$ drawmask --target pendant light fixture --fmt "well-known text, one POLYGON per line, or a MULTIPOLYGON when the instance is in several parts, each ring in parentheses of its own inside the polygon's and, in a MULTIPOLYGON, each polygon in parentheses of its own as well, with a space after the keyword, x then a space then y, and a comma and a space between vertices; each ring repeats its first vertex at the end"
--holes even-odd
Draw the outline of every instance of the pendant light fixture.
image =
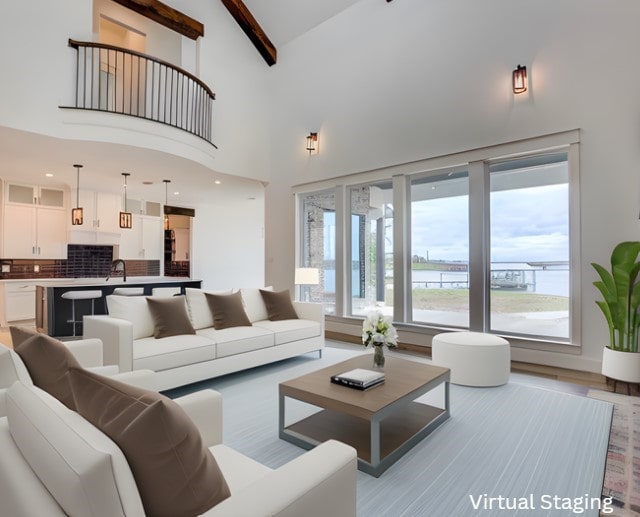
POLYGON ((172 181, 164 178, 163 182, 165 183, 165 195, 164 216, 164 228, 165 230, 169 230, 169 217, 166 211, 166 207, 168 206, 168 184, 172 181))
POLYGON ((124 176, 124 211, 119 213, 119 227, 126 229, 132 229, 132 214, 127 211, 127 177, 131 174, 123 172, 121 176, 124 176))
POLYGON ((72 209, 71 215, 72 221, 72 225, 83 225, 83 208, 79 207, 79 179, 80 169, 84 166, 80 164, 74 164, 73 167, 75 167, 77 172, 76 198, 76 207, 72 209))

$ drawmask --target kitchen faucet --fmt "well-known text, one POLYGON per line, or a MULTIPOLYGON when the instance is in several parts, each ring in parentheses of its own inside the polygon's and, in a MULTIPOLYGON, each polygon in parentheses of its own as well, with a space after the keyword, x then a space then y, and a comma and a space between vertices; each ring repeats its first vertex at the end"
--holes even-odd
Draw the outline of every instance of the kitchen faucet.
POLYGON ((110 278, 112 273, 116 272, 120 270, 122 271, 123 275, 123 282, 126 282, 126 264, 124 260, 122 259, 117 259, 112 261, 111 268, 107 277, 105 281, 108 281, 110 278), (118 266, 120 265, 122 266, 119 270, 118 266))

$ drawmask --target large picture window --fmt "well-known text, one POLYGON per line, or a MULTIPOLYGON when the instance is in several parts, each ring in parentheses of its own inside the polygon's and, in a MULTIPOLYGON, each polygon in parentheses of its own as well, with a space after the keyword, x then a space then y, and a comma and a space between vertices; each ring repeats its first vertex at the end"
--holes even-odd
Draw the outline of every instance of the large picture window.
POLYGON ((411 292, 413 321, 451 327, 469 327, 469 229, 468 174, 465 170, 441 172, 415 178, 411 182, 411 292))
POLYGON ((390 181, 350 189, 350 243, 351 315, 365 315, 373 309, 379 309, 389 316, 393 316, 393 222, 392 185, 390 181))
POLYGON ((569 200, 568 165, 566 152, 495 163, 490 166, 490 243, 490 331, 569 340, 569 315, 570 299, 569 200))
POLYGON ((300 285, 301 299, 313 302, 323 302, 326 314, 335 314, 336 288, 336 229, 335 194, 332 190, 323 192, 311 193, 300 197, 300 214, 302 223, 300 227, 301 233, 299 266, 319 269, 319 285, 300 285))
POLYGON ((328 312, 346 325, 376 308, 412 332, 434 333, 450 328, 494 333, 518 338, 520 345, 538 347, 541 342, 559 344, 580 344, 579 299, 579 216, 578 130, 440 157, 341 178, 331 190, 300 194, 300 265, 321 268, 322 285, 311 289, 314 300, 323 300, 328 312))

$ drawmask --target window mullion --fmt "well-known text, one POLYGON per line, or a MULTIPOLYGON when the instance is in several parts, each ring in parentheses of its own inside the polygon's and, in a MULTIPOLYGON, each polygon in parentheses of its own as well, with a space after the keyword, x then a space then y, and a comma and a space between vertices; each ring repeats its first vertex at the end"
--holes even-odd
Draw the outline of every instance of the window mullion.
POLYGON ((489 174, 489 166, 484 162, 479 161, 469 163, 469 330, 483 332, 488 329, 489 301, 488 283, 487 279, 489 274, 489 212, 490 193, 489 174))

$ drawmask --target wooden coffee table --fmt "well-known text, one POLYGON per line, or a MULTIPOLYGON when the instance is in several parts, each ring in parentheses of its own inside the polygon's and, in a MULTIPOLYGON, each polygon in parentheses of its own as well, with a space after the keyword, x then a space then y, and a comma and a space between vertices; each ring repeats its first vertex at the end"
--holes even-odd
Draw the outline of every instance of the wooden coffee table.
POLYGON ((377 478, 390 466, 449 417, 449 389, 450 369, 387 356, 384 370, 385 384, 363 391, 331 383, 329 377, 356 368, 372 369, 372 354, 365 354, 279 384, 279 437, 308 450, 329 439, 336 439, 354 447, 357 451, 359 469, 377 478), (285 427, 285 400, 288 397, 322 408, 319 412, 285 427), (436 407, 416 401, 417 398, 444 383, 442 407, 436 407))

